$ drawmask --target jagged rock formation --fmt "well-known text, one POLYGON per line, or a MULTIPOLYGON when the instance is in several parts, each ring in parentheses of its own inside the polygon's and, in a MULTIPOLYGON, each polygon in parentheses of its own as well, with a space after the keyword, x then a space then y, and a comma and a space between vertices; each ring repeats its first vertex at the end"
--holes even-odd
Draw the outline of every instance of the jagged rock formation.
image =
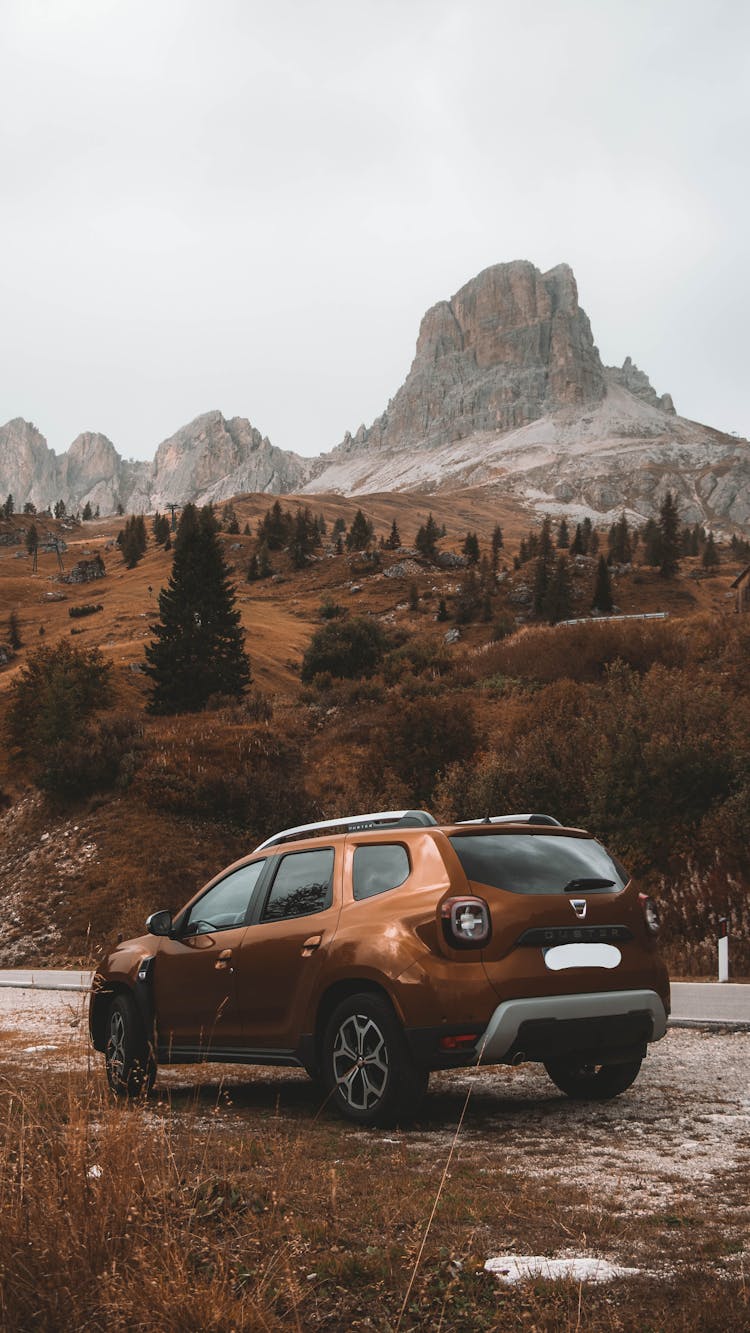
POLYGON ((113 512, 120 503, 127 512, 152 511, 169 503, 221 501, 242 491, 281 493, 300 488, 310 475, 310 461, 276 448, 242 417, 226 421, 219 411, 202 414, 159 446, 153 463, 124 461, 106 435, 88 432, 79 435, 65 454, 55 455, 40 432, 32 425, 19 418, 0 428, 0 491, 3 499, 11 492, 17 511, 29 500, 40 510, 62 499, 70 512, 89 503, 103 514, 113 512))
POLYGON ((621 368, 613 367, 607 367, 605 371, 608 383, 619 385, 652 406, 674 415, 675 409, 671 395, 667 393, 660 396, 654 390, 647 375, 638 368, 628 355, 621 368))
POLYGON ((605 392, 605 377, 586 314, 578 304, 576 281, 570 268, 564 263, 544 274, 524 260, 488 268, 464 286, 450 301, 442 301, 430 309, 422 320, 414 361, 406 381, 381 417, 367 430, 362 426, 355 437, 347 435, 340 447, 342 452, 369 448, 431 447, 453 442, 478 431, 507 432, 563 406, 601 399, 605 392))
POLYGON ((678 497, 684 522, 704 521, 720 528, 750 528, 750 447, 747 442, 677 416, 670 394, 659 395, 629 356, 620 368, 602 366, 587 317, 578 304, 575 278, 566 264, 543 274, 526 261, 486 269, 449 300, 432 307, 422 321, 415 358, 406 380, 382 416, 317 461, 306 492, 340 491, 349 494, 394 490, 434 490, 481 485, 507 492, 540 510, 611 521, 625 506, 636 520, 655 513, 668 488, 678 497))
POLYGON ((504 491, 540 510, 610 520, 626 507, 636 520, 655 513, 667 488, 677 494, 684 522, 704 521, 718 528, 750 530, 750 444, 677 416, 670 394, 659 395, 629 356, 620 367, 603 367, 570 268, 564 263, 543 274, 526 260, 490 267, 466 284, 455 296, 432 307, 423 318, 411 371, 381 417, 314 461, 276 448, 244 418, 225 419, 218 410, 200 416, 159 445, 153 463, 124 461, 105 435, 81 434, 67 453, 57 458, 35 427, 17 418, 0 429, 0 501, 10 491, 19 510, 28 499, 41 508, 62 498, 70 510, 89 502, 106 514, 121 504, 129 511, 162 509, 169 503, 221 501, 242 492, 339 491, 349 494, 391 490, 432 490, 482 485, 504 491))
POLYGON ((163 442, 156 451, 149 491, 151 508, 163 508, 165 504, 191 498, 203 503, 222 500, 242 492, 283 493, 298 489, 310 474, 310 460, 277 448, 245 419, 237 417, 227 420, 217 410, 201 416, 163 442))

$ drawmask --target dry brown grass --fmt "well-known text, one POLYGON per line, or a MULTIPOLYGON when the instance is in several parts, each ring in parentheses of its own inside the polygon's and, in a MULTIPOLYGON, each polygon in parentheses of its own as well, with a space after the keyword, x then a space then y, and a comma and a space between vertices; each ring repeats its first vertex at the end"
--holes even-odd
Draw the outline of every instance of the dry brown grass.
MULTIPOLYGON (((607 1200, 603 1193, 530 1169, 524 1154, 483 1130, 483 1102, 472 1104, 446 1172, 465 1093, 449 1084, 430 1099, 429 1119, 414 1131, 362 1132, 330 1120, 313 1085, 299 1078, 265 1070, 225 1080, 217 1067, 166 1074, 159 1097, 131 1108, 113 1104, 97 1069, 88 1072, 82 1051, 69 1053, 76 1071, 43 1078, 30 1073, 6 1043, 0 1100, 0 1325, 4 1329, 174 1330, 399 1329, 680 1330, 746 1330, 750 1316, 750 1297, 736 1235, 691 1192, 672 1206, 633 1210, 617 1181, 607 1200), (500 1250, 530 1254, 597 1253, 642 1270, 642 1276, 597 1287, 537 1280, 504 1289, 482 1270, 486 1257, 500 1250)), ((733 1176, 738 1221, 747 1216, 747 1169, 733 1176)), ((554 1122, 565 1102, 550 1101, 547 1133, 561 1151, 554 1122)), ((564 1117, 558 1129, 570 1152, 576 1121, 564 1117)), ((539 1104, 520 1101, 512 1114, 522 1123, 526 1108, 539 1104)), ((636 1120, 648 1123, 648 1104, 636 1120)))

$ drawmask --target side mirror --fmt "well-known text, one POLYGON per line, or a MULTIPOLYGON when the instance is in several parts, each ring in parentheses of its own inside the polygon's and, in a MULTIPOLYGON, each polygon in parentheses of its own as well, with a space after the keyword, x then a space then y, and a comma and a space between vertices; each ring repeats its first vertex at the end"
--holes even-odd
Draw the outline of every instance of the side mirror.
POLYGON ((151 914, 146 921, 146 925, 147 931, 153 935, 163 937, 168 937, 171 933, 173 924, 171 912, 168 910, 162 910, 151 914))

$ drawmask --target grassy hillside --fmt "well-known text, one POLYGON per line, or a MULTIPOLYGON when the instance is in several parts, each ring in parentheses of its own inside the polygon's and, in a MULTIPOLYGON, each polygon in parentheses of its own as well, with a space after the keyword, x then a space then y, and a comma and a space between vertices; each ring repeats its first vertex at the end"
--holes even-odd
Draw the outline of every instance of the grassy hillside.
MULTIPOLYGON (((4 964, 86 959, 115 933, 138 931, 148 910, 181 904, 207 877, 283 824, 386 806, 424 804, 446 819, 536 807, 593 829, 627 862, 663 903, 668 953, 675 968, 688 975, 714 971, 716 918, 731 912, 734 968, 750 973, 749 863, 745 840, 750 791, 749 617, 735 616, 730 583, 742 564, 724 549, 719 572, 704 578, 699 558, 684 559, 674 581, 638 563, 614 577, 614 600, 622 613, 668 612, 667 621, 553 627, 535 624, 522 598, 533 582, 533 564, 512 568, 529 516, 468 492, 425 502, 412 495, 313 498, 330 531, 309 567, 294 571, 287 552, 272 553, 272 578, 247 583, 256 522, 269 506, 265 495, 235 501, 241 534, 220 537, 236 583, 254 688, 243 705, 221 703, 199 715, 156 720, 145 715, 146 681, 140 668, 172 557, 151 540, 142 562, 128 571, 114 541, 123 519, 66 527, 48 522, 67 542, 64 565, 99 552, 106 564, 105 578, 83 585, 61 584, 55 554, 40 554, 36 575, 22 544, 0 544, 0 644, 14 612, 23 645, 0 673, 0 786, 5 806, 0 825, 0 874, 6 921, 0 955, 4 964), (36 789, 34 766, 8 740, 5 724, 12 682, 38 647, 64 640, 100 650, 113 667, 114 699, 92 742, 109 745, 114 726, 124 755, 110 787, 63 801, 36 789), (498 520, 505 535, 499 583, 467 619, 460 613, 461 568, 441 569, 399 552, 382 551, 379 568, 356 553, 335 555, 330 532, 337 517, 349 524, 360 506, 384 539, 395 519, 407 548, 430 508, 446 532, 439 549, 458 552, 467 530, 477 531, 483 554, 498 520), (385 653, 373 676, 345 680, 326 672, 303 686, 299 669, 314 631, 357 617, 376 622, 386 635, 385 653), (68 614, 82 603, 102 608, 82 618, 68 614), (387 571, 406 561, 406 571, 392 579, 387 571), (458 642, 446 644, 445 633, 457 628, 458 642), (448 620, 435 619, 442 598, 448 620)), ((575 612, 589 614, 596 561, 582 560, 573 573, 575 612)), ((0 536, 20 533, 29 521, 17 517, 1 526, 0 536)), ((72 745, 71 771, 86 759, 72 745)))

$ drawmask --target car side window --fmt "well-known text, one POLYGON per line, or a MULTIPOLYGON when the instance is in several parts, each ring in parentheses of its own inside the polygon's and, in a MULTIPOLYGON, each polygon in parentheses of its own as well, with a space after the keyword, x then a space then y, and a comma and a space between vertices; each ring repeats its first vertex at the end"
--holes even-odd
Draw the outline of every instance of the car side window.
POLYGON ((334 849, 323 849, 288 854, 282 857, 272 884, 262 917, 262 921, 271 921, 309 915, 326 909, 332 902, 332 880, 334 860, 334 849))
POLYGON ((252 894, 266 863, 264 859, 240 868, 227 875, 203 895, 191 908, 183 929, 183 934, 203 934, 242 926, 245 922, 252 894))
POLYGON ((369 846, 360 846, 355 849, 353 860, 353 896, 355 900, 363 900, 391 890, 403 884, 410 874, 410 864, 408 854, 405 847, 399 844, 381 844, 369 846))

